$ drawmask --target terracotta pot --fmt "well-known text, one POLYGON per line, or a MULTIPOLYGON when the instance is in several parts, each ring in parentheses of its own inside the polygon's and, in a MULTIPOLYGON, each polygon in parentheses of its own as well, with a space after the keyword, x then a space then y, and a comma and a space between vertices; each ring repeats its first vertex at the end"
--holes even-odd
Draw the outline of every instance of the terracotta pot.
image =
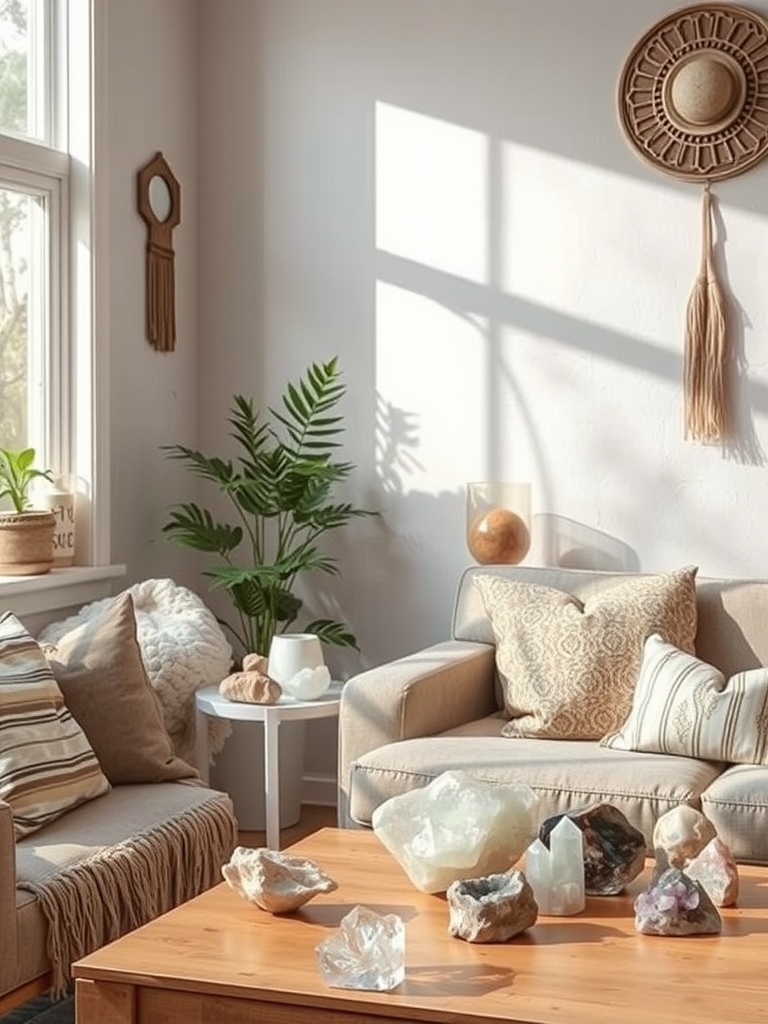
POLYGON ((28 511, 23 513, 0 512, 0 575, 33 575, 47 573, 53 567, 54 553, 54 533, 56 522, 56 515, 50 511, 28 511))

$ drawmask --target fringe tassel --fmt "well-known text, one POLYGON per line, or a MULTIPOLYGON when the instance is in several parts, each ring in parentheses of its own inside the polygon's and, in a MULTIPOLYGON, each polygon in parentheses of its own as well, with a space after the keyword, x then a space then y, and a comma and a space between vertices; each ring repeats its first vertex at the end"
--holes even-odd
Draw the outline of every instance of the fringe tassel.
POLYGON ((28 883, 23 886, 36 894, 48 924, 48 953, 52 968, 52 987, 54 999, 65 995, 69 989, 71 963, 206 890, 222 879, 221 866, 229 859, 237 841, 236 827, 228 800, 216 798, 158 825, 152 829, 105 850, 42 883, 28 883))
POLYGON ((147 337, 158 351, 173 351, 176 337, 174 300, 175 288, 174 252, 151 241, 147 246, 147 337))
POLYGON ((727 357, 727 336, 728 330, 726 302, 714 267, 712 235, 712 200, 709 182, 704 189, 702 208, 702 250, 700 270, 689 299, 687 308, 684 365, 685 413, 685 437, 707 443, 725 441, 728 431, 727 386, 725 370, 727 357))

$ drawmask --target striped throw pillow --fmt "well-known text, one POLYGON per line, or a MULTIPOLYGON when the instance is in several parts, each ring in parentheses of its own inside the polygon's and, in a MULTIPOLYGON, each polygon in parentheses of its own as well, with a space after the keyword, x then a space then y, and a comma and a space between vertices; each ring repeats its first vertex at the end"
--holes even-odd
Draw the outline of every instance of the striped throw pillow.
POLYGON ((645 641, 642 661, 630 713, 618 731, 603 738, 601 744, 616 749, 687 756, 712 761, 748 764, 768 764, 768 669, 762 668, 737 673, 727 680, 719 670, 663 641, 659 635, 653 634, 645 641))
POLYGON ((0 799, 9 804, 13 813, 15 835, 18 839, 35 831, 73 807, 107 792, 110 786, 84 733, 66 708, 62 695, 40 646, 11 612, 0 615, 0 799))

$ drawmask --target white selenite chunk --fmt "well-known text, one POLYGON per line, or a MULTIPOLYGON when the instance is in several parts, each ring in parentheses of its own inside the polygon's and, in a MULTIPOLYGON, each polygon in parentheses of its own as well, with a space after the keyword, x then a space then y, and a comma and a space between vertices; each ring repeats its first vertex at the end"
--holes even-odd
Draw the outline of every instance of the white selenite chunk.
POLYGON ((442 773, 427 786, 389 799, 375 809, 372 818, 373 828, 384 845, 399 862, 414 885, 422 891, 430 893, 443 892, 457 879, 478 877, 508 870, 520 856, 537 831, 534 812, 538 800, 532 789, 524 784, 492 784, 479 780, 470 773, 460 770, 451 770, 442 773))

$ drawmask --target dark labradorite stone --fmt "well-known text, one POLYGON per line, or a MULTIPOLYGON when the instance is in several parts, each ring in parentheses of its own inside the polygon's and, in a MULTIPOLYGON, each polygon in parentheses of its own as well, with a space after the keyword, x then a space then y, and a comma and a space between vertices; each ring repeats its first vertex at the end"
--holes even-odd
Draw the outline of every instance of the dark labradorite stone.
MULTIPOLYGON (((589 895, 617 895, 643 870, 646 853, 646 843, 643 834, 631 824, 620 809, 609 803, 598 803, 567 812, 567 816, 581 829, 584 839, 583 851, 585 874, 585 892, 589 895)), ((539 829, 539 838, 549 848, 549 835, 557 823, 566 815, 560 814, 543 819, 539 829)))

